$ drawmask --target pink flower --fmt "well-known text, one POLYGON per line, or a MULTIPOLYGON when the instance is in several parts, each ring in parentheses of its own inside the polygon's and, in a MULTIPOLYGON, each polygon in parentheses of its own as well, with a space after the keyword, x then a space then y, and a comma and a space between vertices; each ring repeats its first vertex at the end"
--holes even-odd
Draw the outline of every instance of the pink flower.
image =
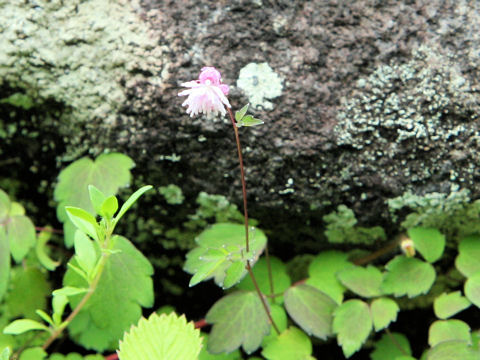
POLYGON ((213 67, 203 67, 199 76, 200 79, 180 84, 181 86, 189 88, 180 92, 178 96, 188 96, 182 106, 187 106, 187 113, 192 117, 200 113, 220 113, 225 116, 226 111, 224 106, 231 107, 226 95, 228 95, 229 87, 225 84, 221 84, 221 75, 219 71, 213 67))

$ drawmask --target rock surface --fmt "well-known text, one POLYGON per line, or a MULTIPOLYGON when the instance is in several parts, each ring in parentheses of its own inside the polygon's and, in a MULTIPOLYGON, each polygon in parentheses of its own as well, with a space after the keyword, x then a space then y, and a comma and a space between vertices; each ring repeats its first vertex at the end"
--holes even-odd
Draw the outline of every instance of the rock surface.
MULTIPOLYGON (((480 3, 473 1, 310 1, 161 1, 157 0, 105 2, 99 0, 69 1, 67 7, 60 1, 35 1, 35 5, 19 1, 0 1, 0 57, 0 99, 21 92, 33 101, 34 108, 13 112, 10 105, 3 104, 4 123, 21 122, 38 131, 57 131, 57 137, 36 138, 36 147, 53 151, 64 160, 116 150, 132 157, 145 181, 159 185, 178 184, 190 197, 201 191, 225 195, 241 205, 241 191, 233 133, 227 119, 188 118, 177 95, 180 83, 196 78, 202 65, 216 66, 222 73, 224 82, 231 86, 230 102, 237 110, 250 100, 254 105, 252 114, 266 121, 261 127, 241 129, 251 213, 268 228, 297 227, 299 222, 317 218, 344 204, 352 208, 363 225, 389 224, 387 200, 409 192, 422 195, 434 192, 447 194, 459 188, 469 189, 472 199, 480 196, 479 153, 480 3), (275 75, 266 76, 265 68, 253 65, 266 63, 275 75), (263 95, 252 100, 251 88, 263 95)), ((39 167, 40 158, 31 149, 24 161, 39 167)))

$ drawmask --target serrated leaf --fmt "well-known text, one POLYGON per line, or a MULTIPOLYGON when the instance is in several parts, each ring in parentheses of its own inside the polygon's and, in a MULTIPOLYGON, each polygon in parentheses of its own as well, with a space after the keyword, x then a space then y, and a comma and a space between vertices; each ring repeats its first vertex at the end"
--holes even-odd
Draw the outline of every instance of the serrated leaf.
POLYGON ((236 284, 245 276, 247 272, 245 268, 248 259, 252 267, 264 249, 267 241, 265 235, 259 229, 255 229, 255 236, 251 236, 250 241, 250 254, 246 254, 245 241, 245 229, 243 225, 230 223, 217 223, 201 233, 196 239, 198 246, 187 253, 184 269, 187 273, 194 274, 190 283, 192 286, 200 281, 204 281, 214 278, 216 284, 225 289, 236 284), (229 267, 239 261, 243 262, 243 269, 237 264, 235 269, 230 274, 227 285, 225 281, 229 267))
POLYGON ((332 315, 337 305, 331 298, 317 289, 307 284, 300 284, 289 288, 284 295, 285 308, 292 319, 308 334, 323 339, 332 334, 332 315))
POLYGON ((9 314, 12 318, 19 317, 24 317, 32 319, 39 319, 36 313, 37 309, 45 310, 47 306, 47 296, 49 296, 51 289, 45 274, 38 269, 33 267, 27 267, 19 266, 12 269, 12 275, 10 283, 10 290, 5 299, 6 306, 9 314))
POLYGON ((383 279, 382 273, 375 266, 369 266, 365 268, 358 266, 354 266, 343 270, 337 273, 337 277, 343 285, 353 292, 363 297, 369 298, 379 296, 381 295, 380 286, 383 279))
POLYGON ((451 320, 437 320, 430 326, 429 331, 428 343, 432 347, 440 343, 445 341, 456 340, 461 340, 470 343, 471 339, 470 332, 470 327, 464 322, 460 320, 453 319, 451 320))
MULTIPOLYGON (((275 294, 282 293, 289 288, 291 284, 291 280, 286 270, 286 265, 278 258, 270 256, 270 264, 275 294)), ((253 268, 253 272, 258 285, 263 294, 271 294, 267 263, 264 257, 257 262, 253 268)), ((255 288, 250 277, 245 277, 237 286, 239 289, 253 291, 255 288)), ((283 303, 283 295, 275 298, 279 303, 283 303)))
POLYGON ((434 301, 434 311, 436 316, 440 319, 446 319, 466 309, 471 305, 470 301, 466 298, 462 296, 460 291, 456 291, 448 294, 443 293, 438 297, 434 301))
POLYGON ((264 121, 261 120, 253 117, 254 116, 249 115, 245 115, 238 123, 237 121, 237 127, 245 126, 245 127, 261 125, 262 124, 264 124, 264 121))
POLYGON ((98 242, 99 240, 98 236, 97 231, 99 227, 95 218, 88 212, 80 208, 68 206, 65 209, 70 220, 79 230, 88 235, 92 238, 98 242))
POLYGON ((78 264, 82 270, 84 270, 87 275, 91 274, 98 260, 99 252, 96 248, 93 242, 81 231, 76 231, 74 239, 74 246, 76 258, 78 264))
MULTIPOLYGON (((151 276, 153 272, 153 268, 146 258, 126 239, 119 236, 114 236, 115 250, 122 250, 117 254, 110 255, 106 262, 105 267, 97 287, 94 293, 85 306, 69 326, 70 333, 77 342, 88 349, 94 349, 101 352, 107 349, 113 349, 117 347, 118 341, 131 324, 137 322, 141 315, 141 307, 150 307, 153 303, 153 288, 151 276)), ((88 287, 88 283, 69 268, 64 278, 64 286, 70 286, 78 288, 88 287)), ((75 308, 83 295, 69 297, 71 307, 75 308)), ((71 263, 78 264, 74 258, 71 263)))
POLYGON ((370 354, 371 360, 396 360, 406 354, 411 355, 411 350, 409 342, 405 335, 398 333, 391 333, 391 335, 387 334, 382 335, 381 339, 375 343, 375 350, 370 354), (395 342, 393 342, 391 336, 395 339, 395 342))
POLYGON ((247 104, 240 109, 240 110, 235 112, 235 118, 236 122, 239 122, 243 118, 247 111, 249 106, 249 104, 247 104))
POLYGON ((432 263, 440 259, 443 253, 445 246, 446 241, 444 235, 440 233, 437 229, 431 228, 416 227, 414 228, 408 229, 407 233, 413 242, 416 250, 421 254, 426 261, 432 263))
POLYGON ((109 219, 113 217, 113 215, 117 212, 118 208, 118 202, 117 198, 113 195, 108 197, 107 197, 101 206, 101 215, 109 219))
POLYGON ((458 248, 459 254, 456 259, 455 263, 457 268, 465 277, 469 277, 478 272, 480 272, 480 262, 477 260, 480 259, 480 235, 471 235, 461 240, 458 248))
POLYGON ((35 249, 36 254, 40 264, 48 270, 51 271, 55 270, 60 264, 60 262, 52 260, 49 256, 47 252, 48 248, 47 244, 50 239, 51 235, 51 228, 47 227, 44 232, 43 230, 38 234, 35 249))
POLYGON ((389 326, 390 323, 396 321, 398 312, 400 310, 397 303, 391 299, 387 298, 378 298, 373 301, 370 306, 371 313, 374 327, 375 331, 379 331, 389 326))
POLYGON ((29 348, 23 351, 20 356, 19 360, 44 360, 49 355, 40 347, 35 347, 33 348, 29 348))
POLYGON ((32 222, 28 217, 24 216, 14 216, 9 218, 6 226, 6 230, 7 236, 9 240, 10 245, 10 249, 12 256, 17 263, 21 261, 35 244, 36 237, 34 224, 32 222))
POLYGON ((464 341, 456 340, 439 343, 428 351, 426 359, 429 360, 450 360, 454 359, 469 360, 478 360, 480 356, 480 352, 478 350, 474 350, 464 341))
POLYGON ((102 215, 101 207, 106 198, 106 197, 98 188, 93 185, 88 185, 87 187, 91 204, 92 204, 93 208, 98 215, 102 215))
POLYGON ((368 337, 372 329, 372 320, 368 306, 366 303, 360 300, 355 299, 346 301, 334 310, 333 326, 333 330, 337 335, 337 342, 342 348, 344 355, 348 358, 353 354, 360 349, 362 345, 368 337))
POLYGON ((49 360, 106 360, 104 359, 106 358, 101 355, 97 354, 98 355, 89 355, 83 356, 77 353, 70 353, 66 356, 62 354, 57 353, 53 353, 48 359, 49 360))
POLYGON ((206 322, 213 324, 208 343, 208 351, 215 354, 234 351, 241 346, 249 354, 256 350, 260 345, 264 336, 269 332, 270 326, 269 321, 261 302, 257 294, 253 292, 247 292, 239 291, 230 294, 218 300, 208 312, 206 316, 206 322))
POLYGON ((337 278, 336 275, 341 270, 354 266, 351 262, 348 261, 348 255, 337 251, 328 251, 317 255, 310 265, 309 268, 309 277, 306 282, 308 284, 315 287, 329 296, 339 304, 343 301, 343 294, 346 289, 337 278))
POLYGON ((262 354, 267 360, 304 360, 311 359, 312 347, 312 343, 307 335, 296 327, 290 327, 273 340, 263 349, 262 354))
POLYGON ((94 215, 94 209, 91 203, 87 185, 93 185, 98 188, 101 192, 107 196, 114 195, 118 192, 119 188, 124 187, 129 185, 131 177, 130 169, 134 167, 134 162, 129 157, 119 153, 111 153, 109 154, 102 154, 93 161, 89 158, 85 157, 74 162, 61 171, 58 183, 54 191, 54 198, 58 202, 57 211, 57 216, 60 221, 64 222, 65 240, 67 246, 73 245, 73 233, 65 211, 65 206, 71 206, 81 208, 94 215))
POLYGON ((10 257, 9 242, 3 227, 0 227, 0 303, 7 290, 9 280, 10 272, 10 257))
POLYGON ((429 291, 435 280, 436 274, 432 265, 416 258, 406 257, 400 254, 390 261, 386 266, 387 272, 384 278, 381 288, 385 294, 392 294, 397 297, 406 295, 410 298, 426 293, 429 291))
POLYGON ((465 295, 467 298, 469 300, 475 305, 480 308, 480 272, 477 272, 477 273, 468 278, 464 286, 464 291, 465 295))
POLYGON ((40 322, 28 319, 19 319, 21 320, 16 320, 11 323, 4 328, 3 331, 4 334, 9 334, 16 335, 24 333, 29 331, 38 330, 48 331, 48 327, 41 323, 40 322))
POLYGON ((144 193, 153 188, 153 186, 149 185, 147 185, 142 187, 133 193, 125 202, 116 216, 114 220, 114 223, 118 223, 119 219, 127 212, 144 193))
POLYGON ((202 344, 202 340, 200 336, 200 331, 195 329, 192 322, 187 323, 185 316, 177 316, 175 313, 158 315, 154 313, 147 319, 142 317, 137 326, 133 326, 120 342, 118 354, 120 360, 157 359, 170 359, 187 360, 196 359, 199 355, 202 344))

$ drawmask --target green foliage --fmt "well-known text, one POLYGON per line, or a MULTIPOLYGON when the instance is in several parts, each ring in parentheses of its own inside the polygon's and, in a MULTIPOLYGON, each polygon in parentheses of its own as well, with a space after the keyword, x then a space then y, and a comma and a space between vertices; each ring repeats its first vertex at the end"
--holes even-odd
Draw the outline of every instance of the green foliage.
POLYGON ((308 334, 323 339, 332 334, 332 313, 338 305, 331 298, 317 289, 307 284, 301 284, 290 287, 284 294, 285 308, 292 319, 308 334))
POLYGON ((52 260, 48 254, 49 250, 47 244, 51 237, 52 233, 52 228, 48 226, 45 230, 40 232, 37 237, 37 242, 35 248, 36 255, 38 260, 43 267, 48 270, 51 271, 55 270, 60 264, 60 262, 52 260))
POLYGON ((34 102, 32 98, 22 93, 15 93, 9 96, 10 97, 0 99, 0 104, 9 104, 13 106, 27 110, 31 109, 34 105, 34 102))
POLYGON ((434 311, 436 316, 440 319, 446 319, 466 309, 471 305, 470 301, 466 298, 462 296, 460 291, 456 291, 448 294, 443 293, 435 299, 434 304, 434 311))
MULTIPOLYGON (((274 294, 283 292, 288 289, 291 284, 291 280, 286 271, 286 265, 280 260, 274 257, 270 257, 270 263, 273 283, 274 285, 274 294)), ((267 262, 265 258, 261 258, 254 266, 253 271, 255 277, 258 285, 263 294, 267 294, 271 293, 267 262)), ((241 290, 253 291, 255 288, 250 277, 245 277, 236 287, 241 290)), ((283 295, 275 298, 280 302, 283 302, 283 295)))
POLYGON ((11 352, 9 348, 8 347, 4 349, 3 349, 1 353, 0 354, 0 360, 9 360, 11 352))
POLYGON ((339 304, 343 301, 343 294, 346 289, 337 278, 336 274, 342 270, 353 266, 353 264, 347 260, 348 256, 347 254, 335 251, 327 251, 316 256, 309 266, 309 277, 306 283, 317 288, 329 296, 339 304))
POLYGON ((241 346, 249 354, 258 349, 264 336, 268 334, 270 327, 269 321, 258 295, 254 292, 237 291, 226 296, 217 301, 209 311, 206 316, 206 321, 213 325, 208 341, 208 351, 215 354, 234 351, 241 346))
POLYGON ((14 321, 10 324, 4 328, 3 332, 6 334, 18 335, 30 331, 37 330, 41 330, 48 331, 48 327, 41 323, 40 322, 28 319, 20 319, 14 321))
POLYGON ((372 320, 369 309, 367 304, 360 300, 356 299, 346 301, 334 310, 333 330, 337 335, 338 344, 342 346, 343 353, 348 358, 354 353, 360 349, 370 333, 372 328, 372 320))
POLYGON ((373 301, 370 305, 370 309, 374 327, 375 331, 379 331, 383 329, 388 327, 390 323, 396 321, 398 313, 400 309, 397 303, 391 299, 387 298, 378 298, 373 301))
POLYGON ((469 346, 467 342, 460 340, 453 340, 439 343, 434 347, 430 349, 427 353, 426 360, 450 360, 454 359, 469 360, 478 360, 480 355, 479 348, 475 349, 469 346))
MULTIPOLYGON (((288 319, 287 314, 284 307, 275 303, 270 303, 270 314, 278 329, 281 333, 287 329, 288 319)), ((270 342, 275 339, 278 335, 275 329, 272 324, 270 329, 270 333, 263 338, 262 345, 263 349, 270 342)))
POLYGON ((264 123, 262 120, 254 118, 253 116, 249 115, 245 115, 248 109, 249 105, 250 104, 247 104, 241 109, 235 113, 236 126, 239 127, 246 126, 244 127, 255 126, 260 125, 264 123))
POLYGON ((0 302, 4 296, 4 295, 7 290, 9 278, 10 270, 10 256, 9 243, 4 228, 0 226, 0 302))
POLYGON ((427 293, 433 285, 436 275, 434 268, 428 263, 426 263, 418 259, 402 256, 397 256, 386 265, 387 273, 386 273, 381 287, 383 292, 386 294, 392 294, 397 297, 406 295, 410 298, 427 293))
POLYGON ((42 360, 46 359, 47 355, 46 351, 45 351, 40 347, 32 347, 34 348, 29 348, 22 352, 22 353, 19 360, 42 360))
POLYGON ((37 309, 45 310, 47 305, 46 300, 51 291, 50 285, 47 281, 45 273, 34 267, 22 267, 18 266, 12 269, 12 274, 10 282, 10 289, 5 300, 7 310, 10 317, 13 318, 22 317, 39 320, 36 314, 37 309))
POLYGON ((88 186, 92 185, 99 189, 107 197, 116 194, 120 188, 126 186, 130 183, 131 177, 130 169, 134 166, 134 162, 127 156, 117 153, 99 155, 94 161, 89 158, 85 157, 76 161, 65 168, 59 175, 59 180, 54 192, 54 198, 58 202, 57 211, 57 215, 59 220, 64 223, 65 239, 66 245, 70 247, 73 243, 74 229, 72 225, 68 220, 65 210, 66 206, 76 207, 85 210, 93 215, 95 210, 91 202, 88 186))
POLYGON ((89 355, 83 356, 77 353, 69 353, 68 355, 64 355, 56 353, 54 353, 47 359, 50 360, 104 360, 104 357, 100 355, 89 355))
POLYGON ((312 350, 312 345, 308 336, 296 327, 290 327, 273 340, 263 349, 262 354, 267 360, 310 360, 315 359, 311 356, 312 350))
POLYGON ((480 259, 480 235, 471 235, 461 240, 458 248, 459 254, 456 259, 455 263, 456 267, 463 275, 467 277, 471 276, 480 271, 480 262, 477 260, 480 259))
POLYGON ((193 323, 187 323, 185 316, 178 317, 174 312, 169 315, 163 314, 159 316, 154 313, 147 319, 142 317, 137 326, 133 326, 128 333, 125 333, 123 339, 120 343, 118 355, 120 360, 155 359, 168 359, 189 360, 196 359, 199 355, 202 344, 199 330, 195 330, 193 323))
POLYGON ((159 187, 159 193, 163 195, 168 204, 175 205, 182 204, 184 200, 184 197, 181 188, 176 185, 172 184, 167 185, 169 186, 165 186, 159 187))
POLYGON ((429 330, 428 343, 432 347, 442 342, 453 340, 459 340, 471 343, 470 328, 464 321, 453 319, 451 320, 437 320, 430 326, 429 330))
POLYGON ((200 334, 202 335, 203 345, 199 355, 198 360, 243 360, 240 350, 236 350, 227 354, 228 353, 216 354, 212 354, 207 351, 208 335, 204 333, 200 334))
POLYGON ((416 250, 422 255, 427 262, 432 263, 440 259, 443 253, 445 246, 446 241, 444 236, 436 229, 432 228, 427 228, 418 227, 414 228, 408 229, 407 233, 413 242, 416 250))
POLYGON ((266 244, 266 236, 259 230, 255 230, 254 236, 250 236, 250 250, 247 254, 245 244, 245 230, 244 225, 228 223, 221 223, 214 225, 200 234, 196 240, 198 246, 190 251, 186 256, 187 259, 184 266, 184 270, 189 273, 194 275, 190 281, 190 286, 194 286, 200 282, 214 278, 216 284, 226 289, 236 284, 244 277, 247 272, 245 267, 248 260, 251 266, 257 261, 266 244))
MULTIPOLYGON (((117 343, 127 329, 141 317, 141 307, 151 307, 153 303, 153 288, 151 276, 153 272, 153 268, 145 257, 125 238, 115 235, 113 239, 114 245, 113 249, 121 252, 110 255, 105 264, 105 268, 95 291, 85 306, 69 326, 69 330, 74 339, 85 348, 100 351, 108 349, 115 349, 117 343)), ((64 286, 69 286, 77 288, 88 288, 88 282, 70 268, 66 273, 64 279, 64 286)), ((80 302, 82 295, 69 296, 70 307, 74 308, 80 302)), ((75 266, 79 266, 77 255, 70 262, 75 266)))
POLYGON ((464 289, 465 295, 467 298, 469 300, 475 305, 480 308, 480 271, 469 277, 465 283, 464 289))
POLYGON ((372 244, 379 240, 386 240, 386 235, 383 229, 377 226, 369 228, 356 226, 357 220, 353 211, 344 205, 339 205, 336 212, 333 212, 323 217, 326 224, 326 229, 325 234, 329 242, 334 243, 368 244, 372 244))
POLYGON ((400 358, 406 354, 411 356, 411 350, 409 342, 407 338, 402 334, 397 333, 387 334, 387 333, 382 335, 381 339, 375 343, 375 350, 370 354, 371 360, 400 360, 400 358), (392 342, 392 336, 395 339, 392 342))
POLYGON ((353 292, 363 297, 367 298, 380 296, 381 292, 380 288, 383 278, 382 274, 375 266, 369 266, 366 268, 357 266, 353 267, 349 267, 337 273, 337 277, 343 285, 353 292))

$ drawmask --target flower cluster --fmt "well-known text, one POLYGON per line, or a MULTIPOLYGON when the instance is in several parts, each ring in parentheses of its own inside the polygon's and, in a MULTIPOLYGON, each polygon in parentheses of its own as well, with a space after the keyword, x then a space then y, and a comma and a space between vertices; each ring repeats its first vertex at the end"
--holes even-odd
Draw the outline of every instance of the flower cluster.
POLYGON ((210 114, 211 113, 220 113, 225 116, 226 111, 225 106, 229 108, 231 107, 229 102, 226 96, 229 92, 229 88, 226 84, 222 84, 220 72, 213 67, 202 67, 198 80, 191 81, 181 84, 181 86, 189 88, 182 91, 177 96, 188 96, 182 105, 183 106, 187 106, 187 112, 192 117, 200 113, 210 114))

